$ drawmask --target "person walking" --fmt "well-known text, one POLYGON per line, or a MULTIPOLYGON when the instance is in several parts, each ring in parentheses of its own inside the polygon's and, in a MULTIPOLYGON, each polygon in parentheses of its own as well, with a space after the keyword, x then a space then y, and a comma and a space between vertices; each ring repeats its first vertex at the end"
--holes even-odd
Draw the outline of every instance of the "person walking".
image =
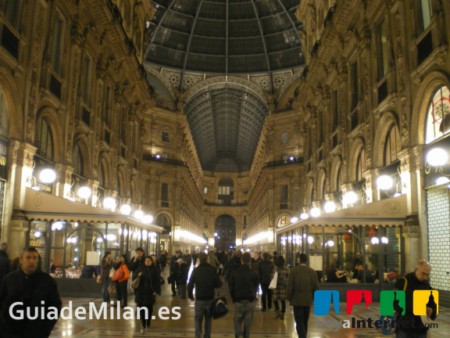
POLYGON ((6 242, 4 242, 0 244, 0 284, 3 279, 10 271, 10 262, 9 257, 7 253, 8 245, 6 242))
POLYGON ((103 302, 110 302, 110 296, 108 288, 109 288, 111 281, 110 275, 110 271, 112 267, 112 263, 111 252, 107 251, 109 252, 106 252, 103 258, 102 257, 100 275, 102 286, 102 294, 103 302))
MULTIPOLYGON (((429 280, 431 272, 431 266, 426 260, 420 260, 416 265, 414 271, 401 278, 399 278, 395 285, 395 289, 401 290, 405 291, 405 315, 397 314, 396 325, 396 338, 426 338, 428 329, 422 321, 421 317, 413 314, 413 294, 415 290, 432 290, 429 280)), ((428 317, 434 320, 436 316, 436 309, 434 309, 427 304, 426 312, 428 317)), ((430 293, 430 298, 433 297, 430 293)))
POLYGON ((144 265, 138 269, 136 278, 140 279, 138 288, 136 290, 136 303, 139 311, 139 315, 142 323, 141 331, 142 335, 150 326, 153 311, 153 307, 155 303, 156 295, 160 295, 161 293, 160 275, 157 267, 150 256, 144 258, 144 265))
POLYGON ((44 338, 49 337, 52 330, 58 319, 39 318, 41 311, 36 311, 36 308, 45 308, 44 314, 50 308, 56 308, 59 315, 61 308, 61 301, 55 280, 48 274, 43 272, 38 268, 40 256, 36 248, 32 247, 28 247, 23 250, 19 260, 19 269, 10 273, 4 277, 0 290, 0 336, 3 338, 44 338), (21 311, 25 314, 25 318, 21 320, 14 319, 11 315, 10 309, 13 303, 20 303, 20 305, 14 307, 16 316, 21 311), (31 319, 27 317, 27 313, 33 316, 37 312, 39 312, 37 319, 31 319))
POLYGON ((277 282, 276 289, 273 290, 273 300, 275 308, 276 314, 276 319, 284 320, 286 309, 286 303, 287 283, 289 275, 289 269, 285 263, 284 257, 280 255, 276 259, 275 270, 277 273, 277 282), (280 307, 280 302, 281 304, 281 310, 280 307))
POLYGON ((256 296, 259 283, 259 279, 256 273, 251 270, 251 255, 246 251, 242 256, 242 265, 235 270, 231 275, 229 284, 230 294, 235 306, 234 319, 234 329, 236 338, 242 337, 247 338, 249 337, 253 318, 256 296))
POLYGON ((195 287, 195 338, 202 338, 202 333, 203 319, 204 321, 204 325, 203 338, 211 338, 211 304, 215 296, 215 289, 221 287, 222 283, 221 280, 217 274, 216 270, 207 263, 207 255, 203 252, 199 252, 198 257, 200 264, 193 271, 188 284, 188 295, 189 299, 194 300, 193 291, 195 287))
POLYGON ((300 264, 293 269, 289 275, 287 286, 287 298, 293 308, 296 325, 296 330, 299 338, 306 338, 308 329, 308 322, 311 304, 313 303, 314 295, 314 291, 319 288, 319 284, 317 274, 314 270, 307 265, 307 261, 308 257, 303 252, 300 256, 300 264))
POLYGON ((270 261, 270 257, 268 253, 264 252, 263 255, 263 259, 259 265, 259 275, 261 284, 262 294, 261 299, 261 303, 262 311, 266 311, 266 309, 271 309, 272 305, 272 290, 268 289, 271 281, 271 275, 275 268, 274 264, 270 261))
POLYGON ((117 296, 117 301, 120 303, 122 308, 127 306, 128 294, 127 285, 128 287, 128 280, 130 276, 130 272, 128 268, 127 263, 126 254, 118 257, 118 266, 115 271, 113 276, 112 281, 116 282, 117 296))
POLYGON ((178 291, 179 294, 180 293, 179 284, 178 285, 179 277, 179 265, 177 262, 178 260, 181 256, 181 251, 177 250, 175 253, 175 255, 171 257, 170 269, 170 273, 169 277, 171 285, 172 296, 176 296, 178 291))

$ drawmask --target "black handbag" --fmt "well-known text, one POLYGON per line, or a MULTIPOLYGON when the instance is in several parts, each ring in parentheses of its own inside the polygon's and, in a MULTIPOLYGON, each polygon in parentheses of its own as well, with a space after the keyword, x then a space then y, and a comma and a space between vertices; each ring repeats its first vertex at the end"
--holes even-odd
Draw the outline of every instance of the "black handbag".
POLYGON ((213 319, 217 319, 222 317, 226 315, 228 312, 228 306, 225 297, 220 297, 215 299, 214 299, 211 305, 211 310, 210 308, 211 315, 213 319))

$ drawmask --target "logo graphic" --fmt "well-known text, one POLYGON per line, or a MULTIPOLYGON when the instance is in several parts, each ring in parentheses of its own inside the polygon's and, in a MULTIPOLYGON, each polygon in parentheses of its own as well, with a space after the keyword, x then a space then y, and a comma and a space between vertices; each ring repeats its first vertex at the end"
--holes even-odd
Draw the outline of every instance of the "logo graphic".
MULTIPOLYGON (((380 292, 380 315, 391 317, 397 314, 405 315, 406 305, 406 297, 404 291, 396 290, 385 290, 380 292)), ((432 308, 432 313, 430 318, 434 320, 438 314, 439 300, 439 292, 436 290, 417 290, 413 292, 413 315, 423 316, 427 315, 427 308, 432 308)), ((326 316, 330 311, 331 304, 333 304, 335 314, 339 314, 339 308, 340 296, 338 290, 317 290, 314 294, 314 314, 317 316, 326 316)), ((367 308, 372 302, 372 292, 369 290, 348 290, 346 294, 346 311, 347 315, 352 315, 353 306, 359 304, 364 303, 367 308)))

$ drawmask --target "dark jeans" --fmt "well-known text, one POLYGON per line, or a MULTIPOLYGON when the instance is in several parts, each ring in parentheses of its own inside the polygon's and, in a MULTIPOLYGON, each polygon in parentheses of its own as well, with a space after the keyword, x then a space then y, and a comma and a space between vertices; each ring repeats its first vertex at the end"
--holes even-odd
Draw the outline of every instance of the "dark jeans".
POLYGON ((203 338, 211 338, 211 325, 212 319, 210 311, 212 300, 196 300, 195 303, 195 338, 202 338, 202 329, 203 319, 205 319, 204 332, 203 338))
POLYGON ((271 309, 272 305, 272 290, 269 289, 269 283, 265 284, 261 284, 262 293, 261 298, 261 305, 263 310, 267 309, 265 308, 271 309), (266 306, 267 303, 267 308, 266 306))
MULTIPOLYGON (((286 301, 284 300, 280 300, 281 304, 281 313, 285 313, 286 311, 286 301)), ((275 310, 278 311, 279 311, 279 301, 277 300, 274 301, 275 310)))
POLYGON ((427 336, 427 332, 418 332, 410 331, 398 330, 398 332, 396 334, 396 338, 426 338, 427 336))
POLYGON ((254 311, 255 303, 250 301, 244 301, 235 303, 234 320, 235 337, 237 338, 242 336, 245 338, 249 338, 250 334, 251 325, 252 325, 254 311), (242 322, 243 324, 243 330, 242 327, 242 322))
POLYGON ((148 305, 146 306, 142 305, 138 305, 139 310, 139 314, 143 328, 149 328, 151 322, 153 310, 153 305, 148 305), (146 317, 146 314, 148 314, 148 317, 146 317), (147 312, 146 310, 147 308, 147 312))
POLYGON ((294 314, 294 318, 296 323, 296 327, 297 333, 299 338, 307 338, 308 323, 310 308, 309 306, 294 306, 293 308, 294 314))
POLYGON ((109 287, 111 282, 110 278, 107 278, 103 280, 102 287, 102 297, 104 302, 109 302, 110 300, 110 296, 108 291, 108 287, 109 287))
POLYGON ((128 281, 126 281, 119 283, 120 282, 116 282, 117 294, 117 299, 120 303, 121 301, 121 306, 127 306, 127 302, 128 296, 127 289, 128 281))
POLYGON ((179 290, 179 285, 178 278, 175 276, 173 276, 172 279, 171 288, 172 294, 174 297, 177 293, 176 290, 180 291, 179 290))
POLYGON ((181 296, 181 299, 186 299, 187 297, 187 295, 186 284, 179 284, 179 292, 181 296))

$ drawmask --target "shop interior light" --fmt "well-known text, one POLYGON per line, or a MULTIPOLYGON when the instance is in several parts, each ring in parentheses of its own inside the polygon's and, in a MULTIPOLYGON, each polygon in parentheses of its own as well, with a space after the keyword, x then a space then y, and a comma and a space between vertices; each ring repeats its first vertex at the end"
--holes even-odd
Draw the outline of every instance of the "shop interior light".
POLYGON ((62 222, 58 221, 56 222, 54 222, 51 227, 52 231, 59 231, 63 229, 64 225, 62 222))
POLYGON ((90 197, 92 193, 92 189, 87 186, 83 186, 78 189, 78 196, 83 199, 86 199, 90 197))
POLYGON ((103 238, 99 237, 96 239, 97 243, 102 243, 103 242, 103 238))
POLYGON ((334 245, 335 244, 333 240, 328 240, 326 243, 327 246, 329 247, 333 247, 334 245))
POLYGON ((145 214, 142 219, 142 221, 146 224, 151 224, 153 222, 154 218, 151 214, 145 214))
POLYGON ((387 237, 383 236, 381 238, 381 243, 384 244, 388 244, 389 243, 389 239, 387 237))
POLYGON ((371 241, 371 244, 375 245, 379 244, 379 238, 377 237, 372 237, 370 241, 371 241))
POLYGON ((46 169, 42 169, 39 174, 39 181, 45 184, 50 184, 55 182, 56 178, 56 171, 50 168, 44 168, 46 169))
POLYGON ((36 238, 40 238, 42 236, 42 232, 38 230, 34 232, 34 237, 36 238))
POLYGON ((343 201, 347 204, 353 204, 357 202, 358 198, 357 194, 353 191, 348 191, 344 194, 343 199, 343 201))
POLYGON ((111 210, 114 211, 116 207, 116 200, 112 197, 105 197, 103 201, 103 205, 105 209, 111 210))
POLYGON ((312 236, 308 236, 307 238, 307 242, 310 244, 314 243, 314 237, 312 236))
POLYGON ((120 212, 124 215, 130 215, 131 211, 131 206, 128 204, 123 204, 120 208, 120 212))
POLYGON ((297 219, 299 218, 295 216, 291 218, 290 221, 291 224, 298 222, 299 219, 297 219))
POLYGON ((107 241, 115 241, 117 240, 117 236, 114 234, 107 234, 106 237, 107 241))
POLYGON ((387 175, 382 175, 378 177, 376 183, 377 183, 377 187, 381 190, 388 190, 392 188, 394 184, 393 178, 391 176, 387 175))
POLYGON ((139 209, 135 211, 133 215, 133 217, 137 219, 142 220, 144 216, 144 212, 141 210, 139 209))
POLYGON ((321 215, 321 211, 320 208, 316 207, 313 207, 310 211, 310 213, 311 217, 316 218, 320 216, 321 215))
POLYGON ((324 209, 326 213, 331 213, 335 211, 337 207, 335 202, 333 201, 327 201, 324 205, 324 209))
POLYGON ((434 148, 429 151, 428 152, 426 156, 426 160, 428 164, 434 167, 440 167, 446 165, 448 162, 448 155, 447 151, 442 148, 434 148))

